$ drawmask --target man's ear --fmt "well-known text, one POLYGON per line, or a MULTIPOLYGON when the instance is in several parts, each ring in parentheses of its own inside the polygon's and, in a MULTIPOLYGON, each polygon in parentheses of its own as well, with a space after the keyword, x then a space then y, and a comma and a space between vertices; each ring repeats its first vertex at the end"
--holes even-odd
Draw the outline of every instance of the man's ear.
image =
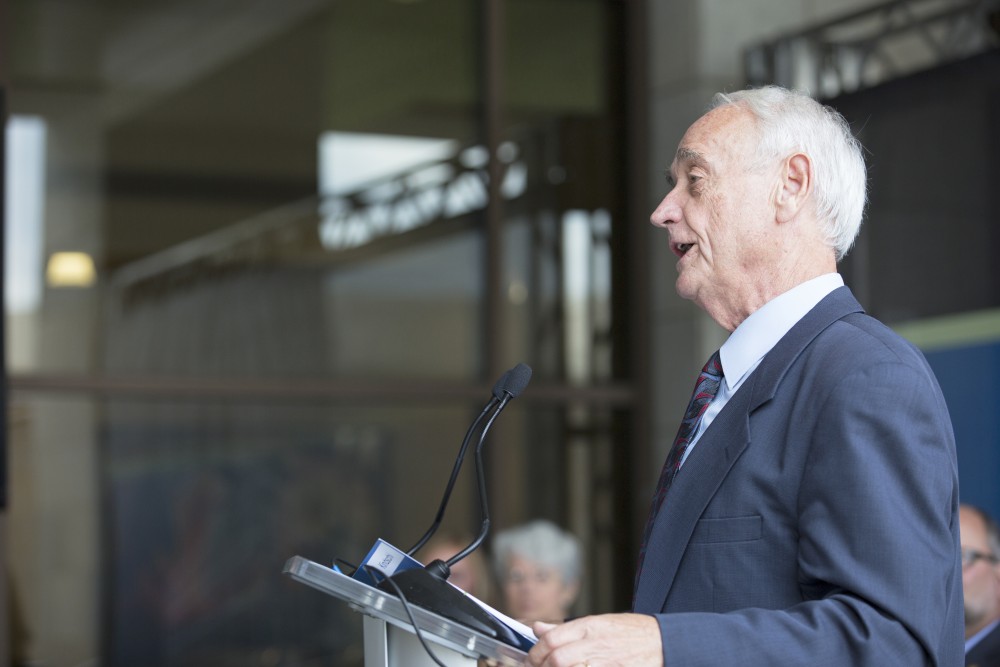
POLYGON ((781 167, 780 178, 775 202, 777 220, 782 223, 794 219, 805 206, 811 194, 813 182, 813 172, 811 160, 805 153, 795 153, 784 160, 781 167))

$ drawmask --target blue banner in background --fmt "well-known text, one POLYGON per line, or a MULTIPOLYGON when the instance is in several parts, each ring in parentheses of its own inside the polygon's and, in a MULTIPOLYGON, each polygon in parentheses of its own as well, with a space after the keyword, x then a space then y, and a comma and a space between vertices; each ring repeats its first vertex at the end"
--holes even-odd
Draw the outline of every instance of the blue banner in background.
POLYGON ((976 505, 1000 519, 1000 340, 924 352, 942 387, 952 419, 957 443, 961 502, 976 505))

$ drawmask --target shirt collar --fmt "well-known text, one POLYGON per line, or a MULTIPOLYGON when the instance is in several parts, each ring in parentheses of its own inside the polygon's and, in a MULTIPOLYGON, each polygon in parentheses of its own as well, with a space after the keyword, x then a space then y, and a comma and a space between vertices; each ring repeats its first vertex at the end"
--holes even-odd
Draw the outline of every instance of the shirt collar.
POLYGON ((775 345, 794 325, 831 292, 845 284, 840 273, 829 273, 809 280, 776 297, 754 312, 736 328, 720 349, 720 356, 727 388, 732 392, 741 383, 744 377, 775 345))
POLYGON ((992 632, 995 627, 1000 623, 1000 619, 997 619, 975 634, 965 640, 965 652, 968 653, 971 648, 983 640, 984 637, 992 632))
POLYGON ((966 653, 986 637, 1000 623, 1000 619, 998 619, 986 626, 974 635, 966 640, 965 649, 966 653))

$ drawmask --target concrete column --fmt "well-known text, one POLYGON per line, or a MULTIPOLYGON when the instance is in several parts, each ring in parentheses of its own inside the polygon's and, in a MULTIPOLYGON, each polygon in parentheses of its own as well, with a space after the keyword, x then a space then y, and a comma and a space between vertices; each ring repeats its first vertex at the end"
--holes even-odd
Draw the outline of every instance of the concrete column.
MULTIPOLYGON (((7 549, 10 557, 11 585, 20 595, 28 659, 46 664, 81 664, 97 658, 99 647, 99 619, 100 545, 97 423, 99 419, 98 406, 89 398, 35 395, 15 398, 10 407, 10 496, 7 549)), ((43 263, 54 251, 83 251, 91 255, 99 267, 102 232, 100 167, 103 157, 101 111, 95 98, 87 95, 55 95, 37 99, 37 106, 21 112, 43 114, 47 122, 43 263)), ((33 358, 19 360, 29 371, 58 374, 91 374, 95 364, 99 295, 99 283, 86 287, 44 287, 38 310, 34 314, 37 336, 33 346, 33 358)))

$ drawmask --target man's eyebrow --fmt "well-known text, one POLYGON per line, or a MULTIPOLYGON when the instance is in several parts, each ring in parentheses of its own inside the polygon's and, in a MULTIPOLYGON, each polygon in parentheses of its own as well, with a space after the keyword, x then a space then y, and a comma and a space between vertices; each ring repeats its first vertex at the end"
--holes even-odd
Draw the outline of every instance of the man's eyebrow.
POLYGON ((675 160, 689 162, 699 165, 704 165, 708 163, 703 154, 693 149, 685 147, 679 147, 676 153, 675 160))
POLYGON ((673 163, 668 167, 666 175, 668 183, 672 184, 676 184, 677 180, 675 173, 675 168, 679 168, 681 164, 685 163, 690 165, 697 166, 708 169, 708 161, 703 153, 688 147, 678 147, 673 163))

